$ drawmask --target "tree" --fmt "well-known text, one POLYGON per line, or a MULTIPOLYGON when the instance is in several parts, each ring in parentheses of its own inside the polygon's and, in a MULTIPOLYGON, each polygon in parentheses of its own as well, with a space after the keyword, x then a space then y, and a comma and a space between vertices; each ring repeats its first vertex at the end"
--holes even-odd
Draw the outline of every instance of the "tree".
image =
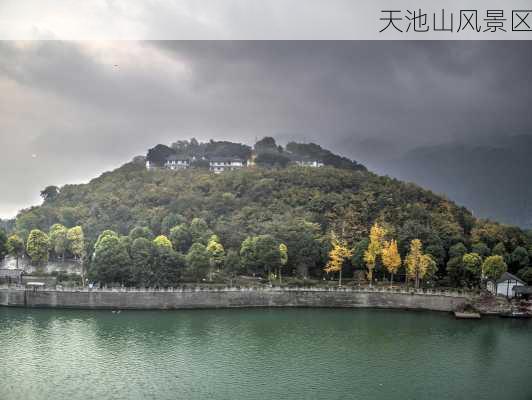
POLYGON ((149 149, 147 155, 147 160, 152 163, 158 166, 163 166, 165 161, 167 157, 175 153, 175 151, 166 145, 158 144, 153 148, 149 149))
POLYGON ((449 252, 449 259, 446 266, 446 271, 453 285, 462 286, 466 284, 466 270, 463 264, 463 256, 467 253, 467 249, 464 244, 460 242, 450 247, 449 252))
POLYGON ((241 272, 242 268, 239 255, 235 250, 229 250, 227 253, 224 264, 224 270, 230 278, 230 285, 232 286, 234 278, 241 272))
POLYGON ((19 257, 21 257, 24 253, 24 243, 22 238, 21 238, 16 234, 14 234, 9 237, 6 244, 7 250, 10 255, 16 259, 16 266, 18 269, 19 263, 19 257))
POLYGON ((242 263, 248 272, 265 274, 269 278, 271 269, 277 269, 280 263, 279 243, 270 235, 260 235, 253 237, 249 237, 244 240, 241 246, 240 254, 242 263))
POLYGON ((100 235, 95 246, 93 260, 91 266, 91 276, 102 283, 107 283, 120 282, 123 284, 131 281, 131 272, 130 268, 131 260, 125 244, 115 232, 107 230, 100 235))
POLYGON ((40 192, 40 196, 42 197, 45 202, 53 200, 59 195, 59 188, 56 186, 50 185, 52 186, 48 186, 40 192))
POLYGON ((482 268, 481 270, 482 264, 482 260, 481 256, 476 253, 466 253, 462 259, 462 263, 465 269, 466 275, 466 280, 471 284, 478 284, 480 280, 481 276, 482 268))
POLYGON ((65 253, 68 249, 68 244, 67 235, 68 229, 61 224, 54 224, 50 229, 49 233, 50 243, 51 248, 57 257, 61 257, 64 261, 65 253))
POLYGON ((519 270, 528 266, 530 262, 530 260, 527 249, 523 248, 525 247, 517 246, 509 256, 511 271, 515 272, 515 271, 519 270))
POLYGON ((194 218, 190 225, 190 232, 193 242, 197 242, 206 245, 208 241, 213 234, 213 233, 209 228, 206 222, 201 218, 194 218))
POLYGON ((7 245, 7 236, 3 229, 0 229, 0 261, 3 260, 3 259, 8 252, 7 245))
POLYGON ((49 238, 47 234, 37 229, 33 229, 30 233, 28 237, 26 250, 32 261, 33 265, 43 265, 47 263, 49 254, 50 244, 49 238))
POLYGON ((507 271, 507 266, 504 259, 501 255, 494 255, 486 258, 482 265, 482 275, 489 280, 494 281, 498 279, 503 273, 507 271))
POLYGON ((483 259, 487 257, 491 254, 491 252, 489 248, 485 243, 481 242, 476 242, 478 243, 474 243, 471 247, 472 253, 476 253, 482 257, 483 259))
POLYGON ((85 254, 85 239, 83 230, 81 226, 75 226, 75 227, 68 229, 67 233, 68 247, 69 250, 76 260, 77 259, 82 260, 85 254))
POLYGON ((210 267, 209 274, 209 280, 212 281, 212 275, 214 269, 220 269, 223 264, 225 256, 225 252, 224 248, 220 242, 218 236, 212 235, 207 245, 206 249, 209 256, 209 263, 210 267))
POLYGON ((183 253, 187 252, 192 244, 192 236, 188 227, 184 224, 181 224, 174 227, 170 230, 170 239, 172 243, 174 249, 183 253))
POLYGON ((419 284, 420 282, 430 270, 430 269, 435 267, 435 263, 433 259, 427 254, 423 254, 422 243, 419 239, 415 239, 411 241, 410 248, 409 252, 406 257, 407 276, 412 279, 415 279, 415 287, 419 289, 419 284))
POLYGON ((206 248, 203 244, 199 243, 194 243, 190 248, 186 256, 187 271, 189 275, 198 281, 205 276, 210 266, 209 261, 209 255, 206 248))
POLYGON ((163 247, 174 250, 171 242, 167 237, 163 235, 158 235, 153 241, 156 247, 163 247))
POLYGON ((344 262, 349 259, 352 255, 352 251, 349 249, 345 240, 339 238, 333 233, 331 238, 331 242, 332 248, 329 253, 329 259, 324 269, 325 273, 339 272, 339 285, 341 288, 342 282, 342 273, 344 262))
POLYGON ((529 285, 531 285, 532 283, 532 267, 524 267, 517 272, 517 275, 522 279, 529 285))
POLYGON ((367 275, 371 287, 373 279, 373 272, 375 268, 377 262, 377 258, 381 255, 384 242, 384 238, 387 232, 384 227, 382 227, 377 223, 373 223, 375 224, 371 227, 368 247, 364 254, 364 261, 366 262, 366 266, 368 270, 367 275))
POLYGON ((278 274, 279 278, 279 282, 282 283, 282 268, 283 268, 287 265, 288 261, 288 250, 287 246, 283 243, 279 244, 280 262, 278 274))
POLYGON ((153 277, 155 268, 156 248, 154 243, 146 238, 142 237, 137 237, 132 243, 130 247, 130 254, 132 270, 132 283, 133 283, 142 287, 148 287, 153 281, 153 277))
POLYGON ((398 249, 397 242, 393 239, 389 242, 385 242, 382 251, 382 261, 386 269, 390 274, 390 287, 393 283, 393 274, 397 273, 398 269, 401 265, 401 258, 398 249))
POLYGON ((166 216, 162 219, 161 226, 161 233, 168 235, 170 232, 171 228, 176 226, 180 224, 184 224, 186 222, 185 218, 181 215, 172 213, 172 214, 166 216))
POLYGON ((144 238, 148 240, 152 240, 154 237, 153 232, 147 227, 140 227, 138 226, 136 227, 130 231, 129 236, 132 242, 136 240, 138 238, 144 238))
POLYGON ((165 287, 174 286, 180 278, 185 267, 185 258, 182 254, 177 252, 166 246, 159 247, 156 247, 156 257, 154 265, 155 265, 153 277, 153 284, 157 287, 165 287))
POLYGON ((498 255, 504 258, 505 261, 505 263, 508 256, 508 254, 506 250, 506 248, 503 242, 499 242, 493 247, 492 251, 492 255, 498 255))

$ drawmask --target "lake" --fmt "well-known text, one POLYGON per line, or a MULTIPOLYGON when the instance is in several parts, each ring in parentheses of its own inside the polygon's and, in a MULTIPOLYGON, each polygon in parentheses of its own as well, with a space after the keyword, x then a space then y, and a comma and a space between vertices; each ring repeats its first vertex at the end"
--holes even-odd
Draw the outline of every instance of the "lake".
POLYGON ((446 313, 348 309, 252 309, 153 311, 122 311, 119 315, 108 311, 64 310, 32 310, 0 307, 0 399, 224 399, 513 399, 532 399, 532 321, 486 318, 478 321, 456 320, 446 313))

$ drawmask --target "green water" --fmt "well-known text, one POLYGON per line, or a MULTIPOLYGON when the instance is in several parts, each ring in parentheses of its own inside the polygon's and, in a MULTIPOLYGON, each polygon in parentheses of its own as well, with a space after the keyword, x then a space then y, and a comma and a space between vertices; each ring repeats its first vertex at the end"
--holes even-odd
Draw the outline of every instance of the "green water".
POLYGON ((119 315, 106 311, 58 310, 32 310, 0 308, 0 399, 247 399, 532 399, 532 321, 490 318, 477 321, 458 321, 446 314, 375 310, 293 309, 154 311, 122 311, 119 315))

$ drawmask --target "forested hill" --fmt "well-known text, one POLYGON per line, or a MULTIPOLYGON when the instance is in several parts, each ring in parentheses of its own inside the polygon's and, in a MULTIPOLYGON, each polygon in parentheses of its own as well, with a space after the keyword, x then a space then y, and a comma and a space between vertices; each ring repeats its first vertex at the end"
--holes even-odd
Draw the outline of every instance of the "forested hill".
MULTIPOLYGON (((269 235, 289 245, 289 267, 306 272, 314 270, 319 274, 326 260, 331 231, 340 232, 356 249, 352 264, 363 268, 362 255, 371 225, 377 221, 385 225, 398 241, 400 252, 406 254, 411 239, 420 238, 426 250, 432 254, 441 270, 452 255, 452 245, 468 246, 482 244, 490 250, 500 242, 510 251, 517 246, 525 246, 530 243, 524 232, 519 229, 475 220, 468 210, 415 185, 363 171, 344 170, 331 167, 311 168, 294 166, 275 169, 256 167, 216 174, 200 169, 178 171, 158 170, 147 171, 143 164, 132 162, 114 171, 105 173, 87 184, 63 186, 57 195, 48 198, 43 205, 20 212, 16 220, 17 229, 23 236, 36 227, 46 232, 56 222, 69 227, 81 224, 88 239, 88 252, 101 231, 110 229, 126 236, 134 227, 147 227, 154 235, 167 234, 176 226, 189 226, 193 219, 199 218, 206 222, 209 232, 218 234, 226 250, 233 249, 238 252, 242 243, 248 236, 269 235)), ((186 254, 187 248, 177 249, 186 254)))

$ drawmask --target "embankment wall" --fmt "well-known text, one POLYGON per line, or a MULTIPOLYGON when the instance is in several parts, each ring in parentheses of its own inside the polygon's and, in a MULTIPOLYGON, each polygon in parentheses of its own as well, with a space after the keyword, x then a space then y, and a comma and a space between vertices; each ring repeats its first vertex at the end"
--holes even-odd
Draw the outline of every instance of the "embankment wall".
POLYGON ((182 309, 207 308, 277 307, 328 307, 361 308, 389 308, 443 311, 452 311, 470 300, 466 295, 445 295, 413 293, 329 290, 312 290, 268 289, 252 290, 246 289, 186 291, 118 291, 104 290, 82 291, 14 289, 15 288, 0 289, 0 305, 7 306, 54 308, 119 309, 182 309))

